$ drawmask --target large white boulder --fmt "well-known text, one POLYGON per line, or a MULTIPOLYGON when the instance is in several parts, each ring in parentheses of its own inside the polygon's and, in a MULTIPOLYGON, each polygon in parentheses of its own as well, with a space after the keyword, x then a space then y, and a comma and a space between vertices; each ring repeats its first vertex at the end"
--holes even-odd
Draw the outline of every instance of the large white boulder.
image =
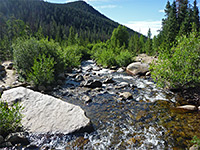
POLYGON ((132 76, 139 75, 145 75, 149 70, 149 65, 144 63, 139 62, 135 62, 130 64, 129 64, 126 69, 126 72, 129 74, 134 75, 132 76))
POLYGON ((2 96, 2 100, 9 102, 7 103, 12 103, 17 101, 21 102, 20 103, 24 108, 21 112, 23 115, 22 123, 23 127, 29 131, 29 132, 38 133, 60 133, 67 134, 75 132, 81 132, 86 131, 90 132, 92 129, 92 127, 89 119, 85 116, 85 112, 78 106, 73 105, 51 96, 47 95, 37 92, 31 90, 23 87, 18 87, 3 92, 2 96))

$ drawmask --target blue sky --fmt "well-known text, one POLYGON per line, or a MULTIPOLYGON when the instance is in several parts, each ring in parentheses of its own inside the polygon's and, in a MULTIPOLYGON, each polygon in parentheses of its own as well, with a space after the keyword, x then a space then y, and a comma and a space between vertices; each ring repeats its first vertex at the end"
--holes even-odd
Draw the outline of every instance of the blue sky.
MULTIPOLYGON (((157 35, 158 31, 161 27, 161 22, 163 17, 164 19, 164 9, 168 0, 83 0, 85 1, 96 9, 103 14, 109 18, 132 29, 146 35, 149 28, 151 28, 152 36, 157 35)), ((54 3, 65 3, 74 1, 78 1, 76 0, 44 0, 46 1, 54 3)), ((200 0, 197 0, 197 2, 200 6, 200 0)), ((171 3, 174 0, 170 0, 171 3)), ((189 0, 192 2, 193 4, 193 0, 189 0)))

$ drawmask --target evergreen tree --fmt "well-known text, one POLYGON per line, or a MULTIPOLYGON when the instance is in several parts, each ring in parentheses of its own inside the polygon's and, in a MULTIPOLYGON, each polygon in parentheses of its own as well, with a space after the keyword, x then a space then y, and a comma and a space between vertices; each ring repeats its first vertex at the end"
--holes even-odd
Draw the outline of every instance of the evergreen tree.
POLYGON ((119 25, 118 28, 114 29, 114 30, 111 37, 111 42, 114 47, 120 47, 125 46, 126 49, 128 47, 128 43, 129 35, 127 30, 125 26, 123 26, 119 25))
POLYGON ((192 17, 192 23, 193 21, 196 25, 196 31, 199 31, 200 25, 199 14, 199 10, 197 6, 197 2, 198 1, 194 0, 193 6, 192 17))
POLYGON ((68 44, 69 45, 73 45, 77 42, 75 42, 76 40, 75 39, 75 35, 76 35, 73 27, 71 26, 69 31, 68 44))
POLYGON ((151 37, 152 33, 151 35, 151 31, 149 28, 148 32, 147 41, 145 44, 145 51, 148 55, 152 55, 153 54, 152 49, 152 41, 151 37))
POLYGON ((178 20, 179 30, 182 24, 182 22, 184 22, 186 17, 189 17, 187 16, 188 14, 188 0, 177 0, 177 12, 178 20))
POLYGON ((136 52, 134 50, 134 36, 132 35, 129 40, 128 49, 129 51, 135 54, 136 52))
POLYGON ((138 34, 135 33, 134 36, 134 41, 133 39, 134 43, 133 46, 134 44, 134 51, 137 53, 141 52, 140 51, 140 46, 138 34))
POLYGON ((142 35, 140 35, 139 42, 139 53, 144 53, 145 49, 145 37, 142 35))
POLYGON ((176 2, 173 2, 173 3, 170 8, 171 9, 166 12, 170 11, 169 12, 168 17, 166 19, 163 24, 162 30, 160 34, 162 38, 161 37, 162 41, 162 46, 164 49, 168 49, 171 48, 172 45, 175 40, 176 37, 178 33, 178 21, 176 15, 177 17, 176 13, 177 15, 176 8, 176 2))

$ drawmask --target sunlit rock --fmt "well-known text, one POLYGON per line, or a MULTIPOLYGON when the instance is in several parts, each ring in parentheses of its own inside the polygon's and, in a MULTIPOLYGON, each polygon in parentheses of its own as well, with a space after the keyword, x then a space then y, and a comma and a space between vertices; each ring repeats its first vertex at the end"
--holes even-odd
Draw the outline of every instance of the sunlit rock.
POLYGON ((197 110, 196 106, 192 105, 185 105, 183 106, 178 106, 177 109, 181 109, 191 111, 196 111, 197 110))
POLYGON ((144 63, 138 62, 133 62, 135 63, 131 63, 131 64, 127 66, 126 71, 127 73, 133 75, 133 76, 138 75, 145 75, 149 70, 149 65, 144 63))
POLYGON ((73 105, 51 96, 32 91, 32 90, 21 87, 17 87, 19 88, 14 88, 3 92, 2 96, 2 100, 7 101, 9 102, 7 103, 12 103, 17 101, 21 102, 19 103, 25 108, 21 111, 23 116, 22 123, 23 127, 29 131, 35 133, 62 133, 67 134, 75 132, 80 132, 91 131, 92 129, 90 122, 90 120, 85 116, 85 112, 78 106, 73 105))

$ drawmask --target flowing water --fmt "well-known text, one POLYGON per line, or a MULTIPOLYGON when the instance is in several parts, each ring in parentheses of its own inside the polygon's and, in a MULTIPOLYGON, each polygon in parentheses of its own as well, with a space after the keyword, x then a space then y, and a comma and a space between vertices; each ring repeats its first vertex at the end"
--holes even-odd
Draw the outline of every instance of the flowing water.
POLYGON ((107 77, 112 77, 115 82, 108 84, 103 84, 102 88, 91 89, 80 87, 80 82, 76 82, 73 76, 77 75, 78 73, 71 74, 66 80, 66 84, 60 89, 53 92, 53 95, 61 97, 65 101, 78 105, 84 109, 88 118, 90 118, 95 130, 91 133, 87 133, 75 135, 55 135, 47 136, 33 135, 29 138, 33 141, 32 143, 39 146, 43 149, 47 148, 54 149, 92 149, 96 150, 115 149, 175 149, 185 149, 191 146, 191 138, 195 135, 200 136, 200 114, 197 112, 184 112, 178 111, 174 108, 181 103, 177 102, 183 100, 179 96, 171 92, 157 88, 155 84, 149 79, 143 79, 130 76, 125 73, 118 73, 108 69, 100 69, 93 61, 89 60, 82 63, 82 72, 78 74, 86 75, 99 80, 103 80, 107 77), (121 100, 119 94, 122 92, 130 92, 133 96, 133 98, 128 100, 121 100), (92 103, 85 103, 82 99, 82 95, 87 95, 92 99, 92 103))

